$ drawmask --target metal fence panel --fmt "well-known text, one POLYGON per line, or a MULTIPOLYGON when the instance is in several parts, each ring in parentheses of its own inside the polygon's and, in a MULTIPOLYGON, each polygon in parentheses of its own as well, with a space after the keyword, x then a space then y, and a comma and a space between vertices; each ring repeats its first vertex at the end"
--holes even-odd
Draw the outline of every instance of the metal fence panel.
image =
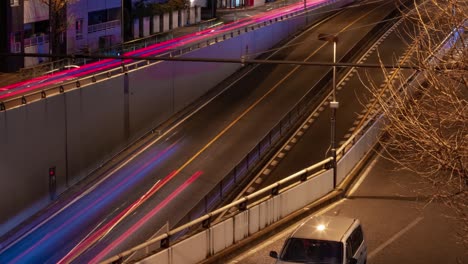
POLYGON ((271 205, 269 208, 270 213, 272 222, 271 223, 275 222, 279 220, 281 216, 281 208, 280 206, 281 200, 280 196, 276 196, 271 199, 271 205))
POLYGON ((223 196, 227 195, 231 191, 234 186, 235 188, 235 178, 231 177, 227 177, 222 180, 222 194, 223 196))
POLYGON ((258 205, 249 209, 249 228, 248 230, 250 235, 255 233, 256 232, 260 229, 260 206, 258 205))
POLYGON ((333 190, 333 170, 330 169, 311 179, 307 182, 310 186, 311 187, 307 189, 309 190, 315 190, 312 192, 310 192, 309 199, 310 200, 306 203, 310 203, 317 200, 333 190))
POLYGON ((271 224, 272 220, 272 218, 269 213, 270 212, 268 204, 271 203, 271 200, 267 200, 269 201, 261 202, 263 203, 259 204, 259 228, 262 229, 271 224))
POLYGON ((279 196, 275 196, 275 197, 269 199, 259 204, 259 228, 262 229, 266 227, 280 219, 280 200, 279 196))
MULTIPOLYGON (((308 190, 304 187, 307 187, 302 183, 294 188, 287 191, 281 194, 280 193, 281 201, 281 217, 284 217, 297 210, 305 205, 305 199, 308 190)), ((309 190, 312 191, 314 190, 309 190)))
POLYGON ((166 249, 136 263, 145 264, 151 264, 155 263, 162 264, 169 264, 170 262, 170 260, 169 260, 171 248, 167 249, 166 249))
POLYGON ((281 216, 284 217, 297 210, 318 199, 333 189, 333 177, 332 170, 328 170, 328 171, 314 177, 305 182, 300 184, 289 190, 285 192, 280 195, 281 199, 281 216))
MULTIPOLYGON (((204 230, 197 234, 172 246, 172 252, 171 250, 172 260, 171 264, 176 264, 197 263, 205 259, 209 252, 208 251, 208 230, 204 230)), ((158 261, 153 263, 159 263, 158 261)))
MULTIPOLYGON (((148 255, 152 252, 157 252, 160 248, 160 243, 152 243, 154 244, 150 244, 144 248, 137 251, 132 255, 128 258, 125 260, 128 261, 141 259, 148 255)), ((167 223, 157 231, 151 238, 153 238, 163 234, 169 231, 169 224, 167 223)))
POLYGON ((210 228, 211 251, 212 254, 215 254, 229 246, 233 244, 234 240, 233 233, 233 222, 234 224, 233 218, 230 218, 210 228))
POLYGON ((377 142, 381 127, 381 122, 375 122, 366 132, 344 156, 338 161, 337 166, 337 184, 341 183, 342 181, 349 173, 370 148, 377 142))
POLYGON ((247 237, 248 235, 248 211, 244 211, 234 216, 234 241, 237 242, 247 237))

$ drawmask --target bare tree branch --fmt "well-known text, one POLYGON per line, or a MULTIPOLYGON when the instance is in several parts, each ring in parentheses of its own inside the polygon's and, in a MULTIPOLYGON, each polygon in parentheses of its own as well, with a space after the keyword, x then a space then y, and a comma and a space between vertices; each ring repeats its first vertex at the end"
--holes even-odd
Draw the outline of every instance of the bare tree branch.
POLYGON ((398 33, 402 37, 411 35, 411 42, 408 48, 412 56, 406 63, 415 65, 422 69, 411 85, 404 85, 401 80, 406 80, 407 73, 400 69, 391 75, 382 67, 382 73, 387 76, 385 89, 372 82, 366 84, 375 97, 381 110, 386 115, 385 136, 381 142, 385 151, 384 156, 398 164, 399 169, 408 169, 432 186, 431 190, 424 189, 425 195, 431 194, 434 199, 442 201, 453 209, 454 217, 461 223, 458 232, 463 243, 468 247, 468 210, 467 206, 468 190, 468 177, 467 173, 468 159, 468 105, 467 44, 466 35, 468 0, 434 0, 420 1, 414 0, 414 12, 402 11, 406 28, 398 33))

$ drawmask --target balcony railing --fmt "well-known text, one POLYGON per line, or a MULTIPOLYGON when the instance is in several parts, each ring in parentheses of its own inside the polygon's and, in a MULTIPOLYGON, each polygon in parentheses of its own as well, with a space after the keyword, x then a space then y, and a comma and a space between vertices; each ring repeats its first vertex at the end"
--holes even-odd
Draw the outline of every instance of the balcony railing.
POLYGON ((49 35, 38 35, 40 36, 36 36, 29 38, 24 39, 24 46, 26 47, 33 46, 49 42, 49 35))
POLYGON ((91 25, 88 26, 88 33, 92 33, 96 32, 113 28, 120 26, 121 22, 120 20, 112 20, 114 21, 110 21, 102 23, 91 25))

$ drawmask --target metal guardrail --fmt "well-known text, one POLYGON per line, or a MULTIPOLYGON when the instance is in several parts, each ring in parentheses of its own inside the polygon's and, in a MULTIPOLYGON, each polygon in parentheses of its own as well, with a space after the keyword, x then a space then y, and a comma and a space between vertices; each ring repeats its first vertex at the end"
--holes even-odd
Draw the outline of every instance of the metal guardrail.
POLYGON ((171 31, 163 32, 159 33, 146 37, 137 39, 116 45, 112 47, 100 50, 93 53, 96 54, 115 55, 122 54, 126 52, 133 51, 143 48, 145 48, 151 45, 163 42, 174 38, 172 30, 171 31))
POLYGON ((213 19, 206 20, 199 23, 198 24, 198 30, 200 31, 211 28, 224 24, 225 23, 221 21, 217 18, 211 18, 213 19))
POLYGON ((307 180, 307 176, 321 168, 332 160, 332 158, 328 158, 320 162, 293 174, 279 181, 261 189, 255 192, 218 209, 202 216, 186 224, 172 230, 170 230, 166 233, 156 237, 146 242, 101 262, 102 263, 111 263, 122 260, 124 258, 131 255, 136 252, 151 246, 156 243, 161 243, 163 248, 167 247, 169 244, 169 239, 173 236, 185 231, 190 228, 197 227, 201 224, 205 227, 210 225, 212 218, 232 208, 243 210, 247 208, 249 202, 265 195, 277 195, 281 192, 280 187, 283 185, 296 181, 304 181, 304 176, 307 180))
POLYGON ((30 67, 26 67, 19 70, 19 74, 23 80, 40 76, 57 72, 58 71, 73 67, 75 65, 81 66, 86 64, 91 61, 83 58, 78 58, 72 59, 66 58, 68 59, 62 59, 43 63, 30 67))
MULTIPOLYGON (((44 99, 50 96, 68 91, 73 89, 82 88, 99 80, 107 79, 119 74, 122 74, 128 70, 132 70, 158 62, 154 62, 144 60, 122 65, 121 67, 103 71, 92 75, 73 79, 56 86, 50 87, 35 91, 29 93, 21 96, 11 98, 0 102, 0 111, 5 111, 12 108, 27 104, 28 103, 44 99)), ((225 33, 221 33, 198 43, 188 45, 159 55, 160 56, 180 56, 193 50, 212 45, 217 43, 266 26, 303 14, 304 10, 301 9, 296 11, 273 18, 262 22, 251 24, 240 29, 236 29, 225 33)), ((316 9, 334 3, 332 2, 328 3, 321 3, 313 7, 309 7, 309 9, 316 9)))

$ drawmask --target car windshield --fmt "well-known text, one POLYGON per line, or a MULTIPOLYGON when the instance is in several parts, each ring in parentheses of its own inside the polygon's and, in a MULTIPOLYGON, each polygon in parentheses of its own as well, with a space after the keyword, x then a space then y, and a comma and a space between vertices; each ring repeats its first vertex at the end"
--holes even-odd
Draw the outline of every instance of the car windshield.
POLYGON ((343 246, 341 242, 308 239, 298 238, 289 238, 286 243, 281 253, 280 259, 283 261, 292 262, 302 263, 327 264, 335 264, 342 263, 343 259, 343 246))

